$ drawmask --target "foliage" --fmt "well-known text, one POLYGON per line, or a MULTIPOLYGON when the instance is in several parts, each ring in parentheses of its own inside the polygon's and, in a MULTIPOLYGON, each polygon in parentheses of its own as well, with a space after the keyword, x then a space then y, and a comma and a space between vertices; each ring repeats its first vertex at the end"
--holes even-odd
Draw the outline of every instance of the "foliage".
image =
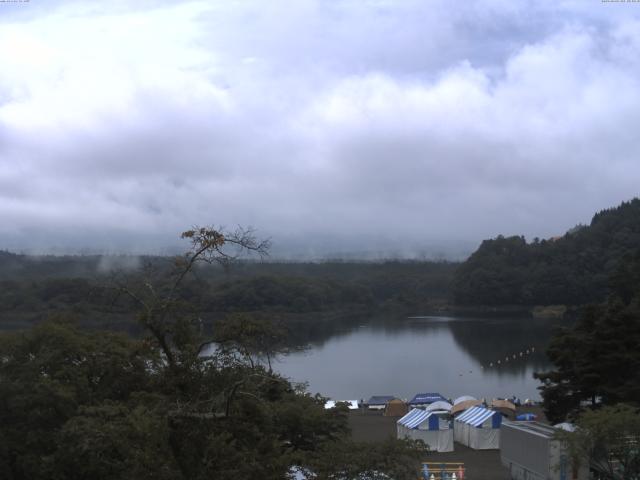
POLYGON ((604 300, 608 292, 608 278, 615 272, 620 260, 640 247, 640 199, 636 198, 617 207, 597 213, 588 227, 574 228, 561 237, 544 240, 535 239, 529 244, 520 236, 507 237, 499 236, 495 239, 483 241, 479 248, 457 269, 452 286, 455 302, 462 305, 548 305, 557 304, 582 305, 604 300))
MULTIPOLYGON (((292 316, 301 314, 393 308, 426 310, 446 303, 455 264, 431 262, 408 262, 355 263, 339 262, 305 263, 250 262, 246 260, 237 262, 233 268, 202 263, 195 266, 194 275, 183 278, 178 289, 179 299, 200 311, 204 319, 219 313, 258 312, 292 316)), ((4 324, 37 321, 62 311, 76 315, 83 323, 101 327, 119 325, 126 328, 131 327, 131 313, 137 311, 138 305, 131 297, 121 296, 114 302, 113 290, 106 288, 114 273, 100 274, 93 257, 66 257, 36 262, 33 258, 7 254, 9 258, 16 257, 19 264, 10 280, 0 280, 0 319, 4 324)), ((147 278, 170 277, 176 270, 175 264, 168 257, 147 257, 140 260, 140 266, 117 275, 122 284, 141 286, 147 278)), ((0 279, 3 278, 2 259, 0 254, 0 279)))
POLYGON ((152 389, 153 380, 147 371, 157 365, 159 358, 143 344, 133 342, 123 336, 111 333, 85 333, 59 321, 39 325, 29 332, 4 335, 0 347, 0 431, 7 453, 5 468, 11 470, 14 478, 53 478, 59 431, 78 414, 80 407, 97 405, 103 402, 125 402, 135 392, 142 393, 152 389))
POLYGON ((206 308, 211 311, 250 311, 281 310, 295 312, 311 312, 339 308, 346 305, 353 305, 370 306, 373 302, 373 297, 369 289, 362 285, 341 282, 325 279, 314 279, 268 276, 259 276, 250 279, 225 282, 215 288, 215 292, 208 297, 206 308))
POLYGON ((324 410, 324 398, 310 395, 255 360, 256 355, 276 355, 283 347, 278 329, 249 316, 231 317, 213 338, 205 337, 196 308, 184 301, 181 286, 199 262, 218 262, 225 266, 242 250, 263 253, 266 245, 255 240, 250 231, 223 232, 212 228, 195 228, 182 235, 191 242, 191 250, 158 276, 117 278, 115 288, 138 306, 138 320, 148 336, 135 340, 121 334, 84 331, 62 319, 41 324, 29 331, 0 335, 0 473, 9 480, 159 479, 196 480, 214 478, 221 480, 243 478, 283 479, 293 466, 317 472, 318 478, 338 478, 346 472, 345 465, 360 471, 392 471, 398 480, 415 477, 423 451, 418 444, 390 441, 385 452, 374 450, 369 456, 365 447, 349 441, 346 407, 324 410), (204 349, 213 341, 220 341, 217 349, 204 349))
POLYGON ((238 355, 245 360, 252 366, 257 365, 262 358, 266 359, 269 371, 272 371, 272 360, 277 354, 286 352, 288 348, 288 337, 285 328, 265 318, 260 318, 256 315, 240 314, 232 314, 216 324, 213 339, 219 349, 219 354, 230 356, 234 358, 238 355))
POLYGON ((601 480, 636 480, 640 474, 640 415, 637 409, 626 405, 620 405, 585 411, 577 420, 577 429, 573 432, 560 432, 558 436, 568 445, 570 453, 575 462, 581 462, 588 461, 592 469, 596 471, 601 480))
POLYGON ((391 439, 381 443, 351 444, 346 450, 343 445, 333 443, 324 445, 320 450, 316 452, 309 464, 310 471, 314 472, 317 479, 355 479, 370 480, 409 479, 414 480, 416 476, 416 463, 423 459, 428 450, 422 441, 410 440, 406 439, 401 441, 391 439), (326 458, 332 458, 331 464, 326 462, 326 458))
POLYGON ((606 304, 589 307, 573 327, 557 330, 546 353, 556 367, 553 371, 535 374, 544 383, 541 390, 548 418, 553 421, 562 421, 567 415, 576 413, 583 402, 587 401, 594 405, 598 404, 611 405, 622 402, 640 405, 640 351, 638 347, 640 343, 640 251, 634 256, 626 256, 612 277, 612 293, 606 304))

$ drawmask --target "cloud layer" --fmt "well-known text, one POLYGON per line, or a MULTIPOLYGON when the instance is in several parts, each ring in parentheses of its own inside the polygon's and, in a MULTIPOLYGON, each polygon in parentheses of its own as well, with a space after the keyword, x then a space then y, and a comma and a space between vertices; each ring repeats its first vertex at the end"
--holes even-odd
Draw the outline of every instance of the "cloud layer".
POLYGON ((110 3, 108 7, 67 2, 0 5, 0 128, 0 247, 49 249, 54 247, 152 251, 174 244, 177 233, 194 224, 251 225, 272 238, 280 254, 295 250, 313 254, 368 250, 428 255, 455 244, 469 245, 500 233, 547 237, 589 220, 593 212, 637 195, 640 182, 640 4, 627 3, 482 1, 451 6, 450 2, 338 1, 302 0, 298 2, 172 2, 110 3))

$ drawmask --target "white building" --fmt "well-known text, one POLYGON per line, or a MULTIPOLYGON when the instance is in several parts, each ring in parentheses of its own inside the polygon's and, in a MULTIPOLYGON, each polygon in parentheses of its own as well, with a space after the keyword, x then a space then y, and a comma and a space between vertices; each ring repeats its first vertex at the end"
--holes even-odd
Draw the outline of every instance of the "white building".
POLYGON ((519 422, 503 421, 501 428, 501 442, 500 451, 502 464, 509 469, 511 480, 586 480, 589 475, 588 463, 586 460, 577 465, 573 463, 561 441, 554 436, 560 429, 537 422, 519 422))

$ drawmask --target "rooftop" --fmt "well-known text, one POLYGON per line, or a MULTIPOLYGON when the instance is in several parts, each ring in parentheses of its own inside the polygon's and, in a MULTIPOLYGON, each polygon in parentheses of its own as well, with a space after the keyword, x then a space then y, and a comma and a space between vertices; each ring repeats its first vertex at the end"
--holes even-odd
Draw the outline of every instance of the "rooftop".
POLYGON ((544 437, 549 438, 553 437, 559 430, 549 425, 534 421, 521 421, 515 422, 507 421, 503 421, 502 425, 528 432, 544 437))

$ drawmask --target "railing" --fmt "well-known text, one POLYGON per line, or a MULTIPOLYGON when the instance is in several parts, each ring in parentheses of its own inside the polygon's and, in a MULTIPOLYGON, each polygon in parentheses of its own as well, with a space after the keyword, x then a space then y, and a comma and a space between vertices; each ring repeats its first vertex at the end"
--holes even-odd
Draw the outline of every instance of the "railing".
POLYGON ((423 462, 422 467, 422 476, 419 480, 464 480, 466 477, 466 471, 463 463, 459 462, 423 462))

